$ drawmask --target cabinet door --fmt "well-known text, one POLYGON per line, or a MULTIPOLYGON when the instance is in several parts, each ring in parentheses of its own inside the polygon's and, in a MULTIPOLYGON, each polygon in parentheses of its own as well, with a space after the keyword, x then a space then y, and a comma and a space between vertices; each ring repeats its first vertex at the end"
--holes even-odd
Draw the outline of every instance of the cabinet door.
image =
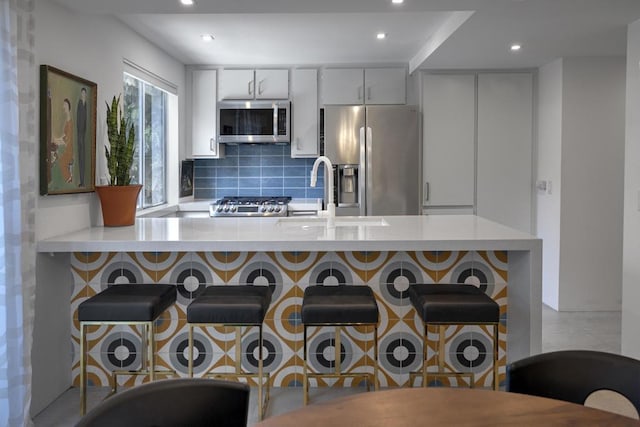
POLYGON ((222 69, 220 77, 220 100, 233 99, 253 99, 255 95, 254 70, 240 69, 222 69))
POLYGON ((291 157, 316 157, 319 155, 318 132, 318 89, 317 70, 313 69, 297 69, 293 71, 292 82, 292 97, 293 113, 291 153, 291 157))
POLYGON ((516 229, 527 232, 531 232, 532 188, 532 148, 533 82, 531 73, 487 73, 478 75, 478 131, 477 214, 516 229))
POLYGON ((224 146, 217 143, 216 132, 217 115, 216 114, 216 78, 217 74, 216 70, 193 70, 192 75, 192 129, 191 127, 192 153, 193 157, 201 157, 218 158, 224 155, 224 146))
POLYGON ((473 207, 475 188, 475 75, 425 74, 422 81, 423 111, 423 207, 473 207))
POLYGON ((406 104, 406 68, 376 68, 374 69, 365 69, 364 78, 365 91, 364 96, 366 104, 406 104))
POLYGON ((364 69, 360 68, 348 69, 326 69, 323 71, 322 84, 322 101, 324 105, 347 105, 362 104, 364 101, 364 69))
POLYGON ((289 70, 285 69, 276 69, 274 70, 255 70, 255 99, 289 99, 289 70))

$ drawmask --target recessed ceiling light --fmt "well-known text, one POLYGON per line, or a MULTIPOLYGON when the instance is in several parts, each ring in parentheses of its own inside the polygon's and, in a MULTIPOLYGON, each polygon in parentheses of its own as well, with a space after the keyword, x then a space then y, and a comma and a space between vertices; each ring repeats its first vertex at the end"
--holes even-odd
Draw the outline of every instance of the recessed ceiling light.
POLYGON ((186 6, 190 6, 194 4, 194 0, 180 0, 181 3, 186 6))
POLYGON ((403 0, 392 0, 392 3, 395 4, 401 4, 405 1, 403 0))
POLYGON ((380 33, 377 33, 376 38, 380 40, 385 39, 386 37, 386 33, 382 32, 378 32, 380 33))
POLYGON ((215 39, 214 38, 211 34, 203 34, 202 33, 201 38, 204 42, 209 42, 215 39))
POLYGON ((513 44, 512 46, 511 44, 510 50, 513 51, 519 51, 521 49, 521 45, 519 44, 513 44))

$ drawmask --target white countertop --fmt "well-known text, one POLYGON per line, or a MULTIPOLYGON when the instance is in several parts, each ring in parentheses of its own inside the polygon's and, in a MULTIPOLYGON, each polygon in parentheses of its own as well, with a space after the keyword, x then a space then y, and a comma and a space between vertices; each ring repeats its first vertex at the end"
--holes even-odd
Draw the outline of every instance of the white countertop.
POLYGON ((299 222, 284 223, 275 218, 138 218, 132 227, 93 227, 39 241, 37 245, 37 252, 161 251, 165 252, 190 251, 314 251, 343 250, 368 251, 397 250, 529 250, 542 246, 540 239, 474 215, 433 215, 429 216, 393 216, 377 217, 386 222, 388 226, 372 225, 353 225, 330 228, 323 226, 304 226, 299 222))

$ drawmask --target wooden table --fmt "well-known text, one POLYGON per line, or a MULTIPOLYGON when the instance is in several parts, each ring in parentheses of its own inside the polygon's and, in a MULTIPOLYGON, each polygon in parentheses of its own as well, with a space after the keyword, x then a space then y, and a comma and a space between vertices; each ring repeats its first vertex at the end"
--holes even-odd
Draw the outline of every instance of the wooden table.
POLYGON ((557 400, 513 393, 474 389, 442 388, 405 388, 374 392, 366 392, 356 395, 315 404, 284 414, 268 418, 254 426, 259 427, 305 427, 318 426, 337 427, 341 426, 354 427, 368 426, 372 427, 459 426, 555 426, 559 425, 598 426, 640 426, 640 421, 612 413, 557 400))

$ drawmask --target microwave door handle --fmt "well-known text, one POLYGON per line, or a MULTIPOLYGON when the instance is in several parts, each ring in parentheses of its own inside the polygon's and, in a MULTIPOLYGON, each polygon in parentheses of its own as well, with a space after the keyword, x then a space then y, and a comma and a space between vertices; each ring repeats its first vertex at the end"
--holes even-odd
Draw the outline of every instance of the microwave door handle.
POLYGON ((253 81, 251 80, 249 81, 248 82, 248 95, 252 95, 252 83, 253 81))

